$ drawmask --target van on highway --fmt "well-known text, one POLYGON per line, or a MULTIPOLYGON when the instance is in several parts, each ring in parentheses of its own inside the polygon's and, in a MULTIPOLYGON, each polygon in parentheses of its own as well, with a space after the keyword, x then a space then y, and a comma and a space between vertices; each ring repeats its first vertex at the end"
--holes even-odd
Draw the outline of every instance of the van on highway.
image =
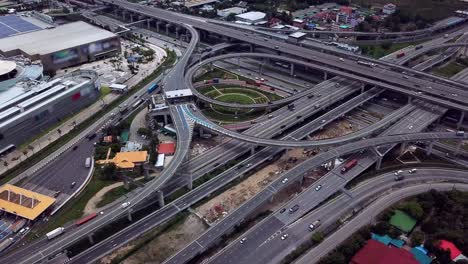
POLYGON ((320 227, 320 220, 317 220, 315 221, 311 224, 309 226, 309 230, 311 231, 315 230, 319 225, 320 227))
POLYGON ((89 157, 87 157, 85 161, 85 166, 86 168, 90 168, 91 166, 91 158, 89 157))
POLYGON ((130 202, 124 202, 126 203, 122 203, 121 207, 124 208, 128 207, 130 204, 130 202))

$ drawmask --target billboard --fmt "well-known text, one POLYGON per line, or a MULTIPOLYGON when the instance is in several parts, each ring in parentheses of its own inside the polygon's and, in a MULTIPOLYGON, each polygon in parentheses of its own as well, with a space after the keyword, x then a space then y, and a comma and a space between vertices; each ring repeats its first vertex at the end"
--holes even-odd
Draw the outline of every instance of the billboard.
POLYGON ((58 64, 62 63, 67 62, 74 59, 79 57, 78 50, 75 48, 71 48, 69 49, 68 49, 56 52, 52 54, 52 60, 54 64, 58 64))

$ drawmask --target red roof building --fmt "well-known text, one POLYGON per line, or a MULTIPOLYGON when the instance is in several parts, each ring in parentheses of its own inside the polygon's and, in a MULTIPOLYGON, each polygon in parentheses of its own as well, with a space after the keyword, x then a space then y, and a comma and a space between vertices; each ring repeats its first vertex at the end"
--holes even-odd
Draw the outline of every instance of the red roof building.
POLYGON ((439 248, 444 250, 446 251, 450 251, 450 258, 453 260, 460 256, 461 255, 461 251, 451 242, 446 240, 441 240, 439 246, 439 248))
POLYGON ((345 13, 346 13, 350 16, 351 16, 353 9, 352 11, 352 7, 348 6, 341 6, 340 8, 340 12, 345 13))
POLYGON ((349 264, 397 264, 419 264, 419 262, 415 259, 411 253, 403 249, 392 247, 387 246, 380 242, 371 239, 367 241, 366 245, 357 252, 353 257, 349 264))
POLYGON ((158 154, 173 155, 175 153, 175 149, 176 147, 175 143, 161 143, 160 145, 159 143, 157 150, 158 154))

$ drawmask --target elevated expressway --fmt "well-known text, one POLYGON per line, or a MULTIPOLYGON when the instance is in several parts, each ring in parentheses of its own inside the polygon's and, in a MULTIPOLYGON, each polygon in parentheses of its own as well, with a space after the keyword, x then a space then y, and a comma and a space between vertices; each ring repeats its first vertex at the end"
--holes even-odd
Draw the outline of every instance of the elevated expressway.
MULTIPOLYGON (((266 39, 253 33, 243 32, 239 30, 209 22, 209 20, 200 18, 196 18, 160 9, 136 4, 121 0, 102 0, 103 3, 109 6, 117 7, 142 16, 148 18, 170 22, 170 23, 190 25, 197 29, 225 36, 231 39, 249 43, 259 47, 264 47, 272 50, 276 49, 282 53, 300 58, 305 58, 310 62, 314 61, 334 68, 343 71, 347 71, 356 74, 362 74, 367 71, 368 76, 373 76, 370 72, 375 72, 365 66, 354 64, 350 69, 349 65, 342 63, 337 56, 323 53, 319 51, 308 49, 284 42, 271 39, 266 39)), ((410 72, 419 77, 427 79, 423 81, 422 86, 428 86, 430 85, 444 89, 451 89, 448 86, 458 87, 463 89, 464 85, 454 81, 406 68, 398 65, 353 54, 338 50, 333 52, 339 56, 350 58, 357 60, 364 60, 393 69, 390 71, 385 71, 383 79, 387 80, 395 77, 387 75, 390 72, 397 75, 400 75, 398 79, 402 79, 401 71, 405 71, 410 72)), ((402 81, 403 86, 406 82, 402 81)), ((408 86, 413 85, 410 82, 408 86)))
MULTIPOLYGON (((382 145, 389 145, 402 142, 429 141, 448 139, 446 138, 467 140, 468 136, 458 137, 453 133, 414 133, 416 134, 396 135, 366 139, 334 148, 329 151, 319 154, 305 161, 283 174, 281 178, 277 179, 257 194, 254 198, 247 201, 240 207, 236 210, 232 212, 223 219, 222 224, 218 224, 214 226, 168 260, 164 263, 172 263, 176 264, 187 263, 191 258, 204 251, 212 245, 213 241, 220 239, 222 235, 233 229, 237 225, 245 219, 245 210, 249 211, 259 207, 267 202, 274 195, 288 186, 282 182, 286 177, 290 183, 298 181, 309 171, 337 157, 343 156, 358 151, 382 145)), ((328 185, 327 190, 322 191, 317 199, 312 202, 317 205, 329 197, 344 185, 337 186, 332 184, 328 185)), ((344 182, 349 182, 352 178, 344 178, 344 182)))
MULTIPOLYGON (((316 64, 305 62, 301 60, 284 57, 284 56, 260 53, 233 53, 231 54, 221 55, 206 60, 189 69, 185 77, 185 85, 191 89, 195 96, 206 102, 227 107, 238 108, 250 108, 269 107, 286 103, 310 93, 312 91, 308 90, 270 104, 250 104, 246 105, 221 102, 201 94, 198 90, 193 87, 192 81, 195 74, 202 66, 218 60, 233 58, 264 58, 285 61, 293 64, 300 65, 313 69, 315 69, 365 84, 369 84, 380 88, 392 90, 401 93, 405 94, 411 97, 416 97, 441 105, 455 109, 459 109, 463 111, 468 111, 468 106, 464 105, 468 96, 468 91, 454 88, 450 89, 444 89, 429 85, 423 86, 417 82, 416 78, 406 76, 399 79, 395 76, 389 80, 384 77, 379 75, 380 71, 373 71, 373 77, 362 77, 316 64), (417 87, 413 85, 410 89, 400 86, 399 83, 407 80, 414 80, 417 87), (447 93, 450 99, 446 101, 446 96, 440 96, 447 93), (457 96, 453 96, 450 94, 457 94, 457 96), (425 91, 423 95, 421 91, 425 91)), ((353 62, 347 66, 352 67, 357 64, 353 62)), ((345 60, 343 64, 348 64, 345 60)))
MULTIPOLYGON (((338 166, 336 166, 320 179, 299 195, 288 201, 283 208, 290 208, 296 205, 300 206, 298 210, 291 214, 287 213, 275 212, 263 221, 255 226, 246 233, 247 237, 255 237, 259 239, 266 239, 298 220, 306 213, 319 205, 320 201, 316 201, 317 196, 330 195, 339 190, 349 194, 344 188, 350 181, 360 175, 375 163, 377 163, 376 169, 380 169, 382 158, 397 144, 390 144, 359 152, 349 156, 347 160, 357 159, 359 163, 345 174, 340 173, 342 168, 346 162, 338 166), (318 194, 315 190, 316 185, 321 185, 322 189, 318 194)), ((429 112, 421 108, 417 108, 379 135, 384 136, 422 131, 430 124, 439 117, 439 114, 429 112)), ((242 258, 238 258, 243 262, 253 264, 258 263, 262 263, 262 258, 257 257, 262 255, 264 259, 272 258, 276 257, 275 251, 268 251, 268 248, 249 247, 249 251, 237 243, 232 243, 227 247, 215 258, 213 258, 213 262, 218 263, 225 261, 232 255, 243 251, 242 258)), ((407 145, 404 142, 403 146, 407 145)), ((293 185, 293 182, 288 183, 293 185)))

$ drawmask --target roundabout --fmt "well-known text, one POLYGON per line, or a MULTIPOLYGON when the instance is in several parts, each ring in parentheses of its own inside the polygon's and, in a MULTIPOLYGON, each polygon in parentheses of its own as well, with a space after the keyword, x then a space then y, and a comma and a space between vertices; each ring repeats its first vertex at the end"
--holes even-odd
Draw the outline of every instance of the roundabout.
POLYGON ((283 98, 280 96, 245 84, 244 86, 238 84, 234 85, 226 84, 221 85, 212 85, 200 87, 197 89, 204 95, 217 101, 222 102, 239 105, 243 105, 246 107, 240 108, 231 108, 220 105, 208 103, 203 111, 204 114, 213 120, 222 123, 233 123, 250 120, 262 115, 265 114, 265 110, 260 109, 248 108, 248 105, 253 105, 261 103, 265 104, 283 98))

